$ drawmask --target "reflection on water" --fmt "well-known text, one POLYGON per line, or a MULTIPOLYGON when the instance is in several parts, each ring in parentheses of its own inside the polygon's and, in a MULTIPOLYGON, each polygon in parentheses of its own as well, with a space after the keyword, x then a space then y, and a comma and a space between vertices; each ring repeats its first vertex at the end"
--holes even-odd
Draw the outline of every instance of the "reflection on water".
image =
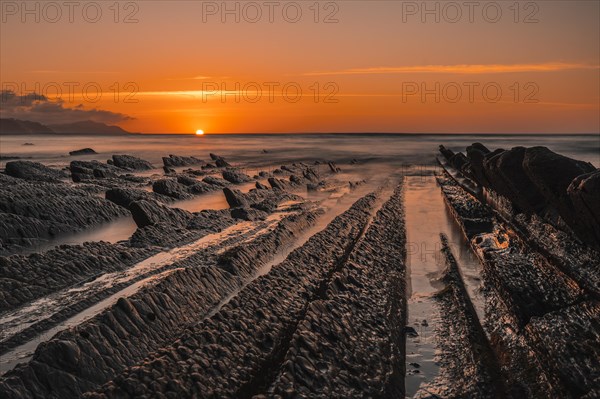
POLYGON ((104 274, 89 282, 53 293, 12 311, 6 312, 0 316, 0 343, 35 324, 48 319, 60 312, 68 309, 115 286, 123 288, 97 303, 90 306, 55 326, 39 333, 36 337, 4 354, 0 359, 0 375, 11 369, 18 363, 29 359, 40 342, 44 342, 60 331, 88 320, 115 303, 121 297, 131 296, 148 283, 159 280, 173 271, 173 263, 188 258, 204 248, 218 247, 220 252, 234 245, 238 245, 245 240, 255 239, 271 231, 281 219, 290 214, 290 212, 279 212, 269 216, 265 222, 242 222, 216 233, 207 235, 192 243, 157 254, 140 262, 128 269, 104 274))
POLYGON ((413 397, 424 384, 433 380, 439 374, 439 366, 436 361, 436 337, 434 331, 441 318, 432 295, 443 287, 438 281, 445 267, 445 261, 441 253, 440 232, 448 235, 449 243, 458 262, 470 296, 479 314, 483 317, 483 299, 479 291, 480 283, 480 265, 468 247, 465 240, 447 210, 440 190, 433 176, 406 176, 405 200, 407 239, 407 263, 409 271, 408 288, 408 325, 416 330, 418 336, 407 336, 406 347, 407 374, 406 379, 406 397, 413 397))
POLYGON ((92 227, 86 230, 76 233, 61 235, 41 243, 36 246, 28 247, 19 252, 21 254, 26 254, 46 251, 64 244, 75 245, 83 244, 85 242, 103 241, 113 243, 128 239, 135 231, 137 227, 131 216, 126 216, 101 225, 92 227))
MULTIPOLYGON (((214 191, 199 195, 192 199, 174 202, 171 206, 191 212, 199 212, 205 210, 216 210, 229 209, 229 206, 221 189, 214 191)), ((233 189, 239 190, 243 193, 247 193, 256 187, 256 181, 245 183, 229 186, 233 189)), ((268 181, 264 180, 258 180, 263 184, 268 185, 268 181)))

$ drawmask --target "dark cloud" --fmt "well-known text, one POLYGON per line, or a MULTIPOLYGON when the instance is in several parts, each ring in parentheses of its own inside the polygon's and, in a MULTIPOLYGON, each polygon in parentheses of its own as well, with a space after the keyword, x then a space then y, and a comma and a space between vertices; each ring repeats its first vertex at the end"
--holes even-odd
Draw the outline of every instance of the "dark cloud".
POLYGON ((42 95, 32 93, 24 95, 18 95, 14 92, 9 90, 2 90, 0 93, 0 117, 5 118, 12 118, 33 121, 49 125, 54 124, 60 124, 84 121, 89 120, 109 124, 113 124, 133 119, 127 115, 99 109, 86 109, 82 104, 72 107, 65 107, 63 100, 51 100, 42 95))

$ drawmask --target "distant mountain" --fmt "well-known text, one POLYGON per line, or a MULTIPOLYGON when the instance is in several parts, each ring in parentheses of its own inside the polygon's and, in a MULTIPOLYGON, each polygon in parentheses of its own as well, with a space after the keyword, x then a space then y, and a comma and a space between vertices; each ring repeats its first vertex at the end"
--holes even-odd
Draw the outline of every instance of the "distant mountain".
POLYGON ((91 135, 125 135, 131 133, 117 126, 113 126, 102 123, 90 121, 84 121, 65 124, 46 125, 36 122, 29 121, 10 118, 0 119, 0 134, 10 135, 41 134, 68 134, 91 135))
POLYGON ((48 125, 56 134, 79 134, 102 135, 120 135, 129 134, 131 133, 117 126, 113 126, 102 123, 90 121, 84 121, 80 122, 65 124, 48 125))
POLYGON ((0 118, 0 134, 51 134, 55 133, 52 129, 47 126, 43 125, 39 123, 30 121, 14 119, 11 118, 5 119, 0 118))

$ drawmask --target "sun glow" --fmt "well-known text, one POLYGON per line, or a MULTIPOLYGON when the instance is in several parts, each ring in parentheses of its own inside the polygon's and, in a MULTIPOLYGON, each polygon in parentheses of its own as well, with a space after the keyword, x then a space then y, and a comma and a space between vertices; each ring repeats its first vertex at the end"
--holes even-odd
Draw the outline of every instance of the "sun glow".
POLYGON ((204 131, 202 130, 197 130, 196 133, 197 136, 201 136, 204 135, 204 131))

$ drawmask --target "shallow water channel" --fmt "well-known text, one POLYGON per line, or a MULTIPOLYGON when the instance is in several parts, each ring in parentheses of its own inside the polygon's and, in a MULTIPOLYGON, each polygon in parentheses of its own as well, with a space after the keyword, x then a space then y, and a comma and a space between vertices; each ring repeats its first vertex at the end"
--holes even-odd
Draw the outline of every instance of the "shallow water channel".
POLYGON ((407 324, 415 330, 416 334, 407 334, 406 343, 406 396, 411 398, 421 389, 438 375, 439 367, 436 361, 436 343, 435 326, 441 320, 433 295, 444 286, 438 281, 445 267, 444 259, 441 253, 440 233, 445 233, 448 237, 451 248, 458 262, 468 292, 480 318, 483 316, 483 297, 479 290, 481 283, 479 275, 481 267, 446 207, 442 194, 433 176, 407 176, 405 182, 405 204, 407 239, 407 281, 408 311, 407 324))

